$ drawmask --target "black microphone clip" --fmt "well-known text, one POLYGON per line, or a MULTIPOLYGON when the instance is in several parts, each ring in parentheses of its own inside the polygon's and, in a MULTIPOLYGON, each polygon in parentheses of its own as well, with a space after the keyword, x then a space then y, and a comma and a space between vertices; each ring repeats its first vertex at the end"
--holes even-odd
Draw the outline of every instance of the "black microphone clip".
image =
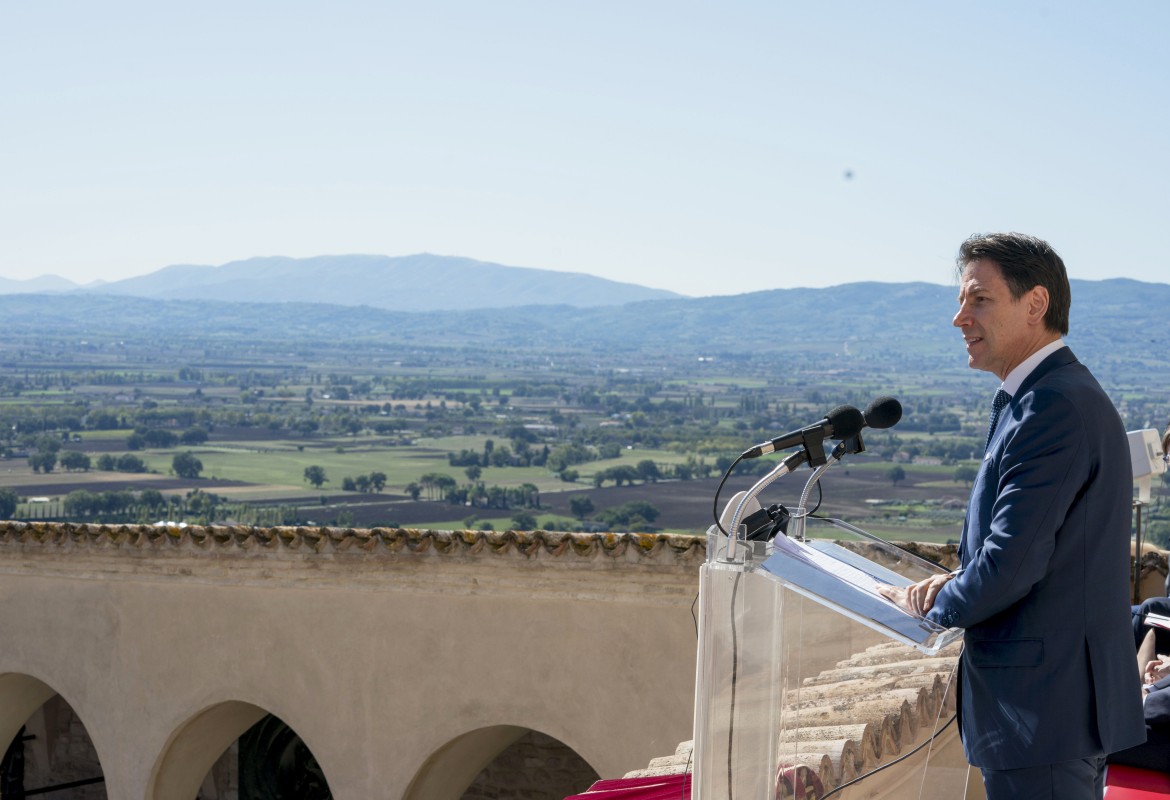
POLYGON ((763 541, 770 541, 779 533, 786 535, 791 515, 787 508, 781 504, 772 504, 766 508, 762 508, 744 518, 743 523, 746 527, 748 540, 763 541))
POLYGON ((806 456, 807 463, 814 468, 827 463, 823 440, 830 438, 835 440, 848 439, 857 436, 865 423, 862 412, 851 406, 843 405, 832 410, 821 420, 814 424, 755 446, 741 454, 741 459, 755 458, 768 453, 799 446, 806 456))

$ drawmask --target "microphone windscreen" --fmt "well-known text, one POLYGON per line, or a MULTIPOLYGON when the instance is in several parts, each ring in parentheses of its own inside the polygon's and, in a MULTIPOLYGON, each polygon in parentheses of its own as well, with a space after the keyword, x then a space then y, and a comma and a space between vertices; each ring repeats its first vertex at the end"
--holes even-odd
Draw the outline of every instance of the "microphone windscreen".
POLYGON ((837 440, 850 438, 859 434, 865 424, 865 420, 861 412, 853 406, 844 405, 836 407, 825 416, 832 429, 831 439, 837 440))
POLYGON ((903 412, 901 404, 896 398, 889 396, 884 396, 876 399, 870 403, 863 414, 865 423, 868 427, 875 429, 883 429, 891 427, 899 422, 903 412))

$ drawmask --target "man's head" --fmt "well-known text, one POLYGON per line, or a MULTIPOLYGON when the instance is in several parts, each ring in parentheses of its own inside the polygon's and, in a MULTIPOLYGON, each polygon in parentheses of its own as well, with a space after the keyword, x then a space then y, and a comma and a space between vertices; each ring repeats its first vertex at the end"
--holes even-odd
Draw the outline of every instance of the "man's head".
POLYGON ((1071 294, 1063 262, 1047 243, 1030 236, 1010 233, 973 236, 963 243, 957 262, 960 273, 960 309, 952 323, 962 329, 971 367, 993 372, 1002 379, 1016 366, 1037 350, 1067 332, 1071 294))
POLYGON ((1069 327, 1069 311, 1071 303, 1071 292, 1065 266, 1062 259, 1048 243, 1035 237, 1017 233, 974 234, 962 244, 956 263, 960 278, 966 266, 975 260, 990 260, 997 265, 1014 298, 1018 299, 1035 286, 1045 287, 1049 297, 1049 308, 1044 318, 1049 331, 1057 335, 1067 335, 1069 327))

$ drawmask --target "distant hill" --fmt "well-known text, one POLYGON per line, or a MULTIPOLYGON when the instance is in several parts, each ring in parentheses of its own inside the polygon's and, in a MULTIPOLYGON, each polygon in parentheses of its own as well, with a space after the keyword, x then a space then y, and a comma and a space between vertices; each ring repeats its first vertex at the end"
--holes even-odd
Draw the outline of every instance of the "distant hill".
POLYGON ((652 299, 678 298, 676 293, 608 280, 585 274, 506 266, 459 257, 420 254, 411 256, 347 255, 295 259, 284 257, 253 258, 217 266, 174 265, 143 276, 108 283, 79 290, 87 293, 125 295, 162 300, 205 300, 254 303, 323 303, 347 306, 362 305, 397 311, 451 311, 531 305, 608 306, 652 299))
MULTIPOLYGON (((666 363, 666 359, 703 357, 767 359, 779 370, 798 369, 811 372, 845 367, 895 371, 965 368, 962 342, 950 322, 957 306, 955 287, 923 283, 869 283, 815 289, 772 290, 732 296, 651 300, 606 307, 532 306, 522 308, 413 313, 315 303, 246 303, 198 300, 157 300, 94 294, 0 296, 0 312, 9 351, 28 341, 42 345, 47 336, 78 342, 137 342, 153 348, 173 344, 203 348, 257 346, 262 343, 352 349, 398 358, 404 353, 453 349, 514 354, 543 359, 563 353, 603 353, 605 362, 666 363)), ((1170 285, 1115 279, 1103 281, 1073 281, 1070 345, 1095 369, 1108 369, 1112 382, 1170 377, 1170 327, 1164 323, 1164 309, 1170 306, 1170 285)))
POLYGON ((76 284, 64 278, 54 275, 45 275, 36 278, 20 280, 0 277, 0 295, 9 294, 49 293, 69 291, 78 288, 76 284))

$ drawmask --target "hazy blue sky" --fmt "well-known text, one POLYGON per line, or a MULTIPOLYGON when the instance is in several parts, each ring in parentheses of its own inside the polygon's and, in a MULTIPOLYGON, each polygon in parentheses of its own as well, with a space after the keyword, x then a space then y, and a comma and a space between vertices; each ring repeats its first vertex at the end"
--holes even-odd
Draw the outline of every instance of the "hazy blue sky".
POLYGON ((0 276, 19 279, 53 272, 79 282, 143 274, 173 263, 217 264, 258 255, 439 252, 513 265, 589 273, 700 296, 864 280, 949 282, 957 244, 974 231, 1015 229, 1047 237, 1064 256, 1073 278, 1129 277, 1170 283, 1166 245, 1170 165, 1170 1, 1101 2, 681 2, 640 1, 432 2, 73 2, 0 0, 0 276))

